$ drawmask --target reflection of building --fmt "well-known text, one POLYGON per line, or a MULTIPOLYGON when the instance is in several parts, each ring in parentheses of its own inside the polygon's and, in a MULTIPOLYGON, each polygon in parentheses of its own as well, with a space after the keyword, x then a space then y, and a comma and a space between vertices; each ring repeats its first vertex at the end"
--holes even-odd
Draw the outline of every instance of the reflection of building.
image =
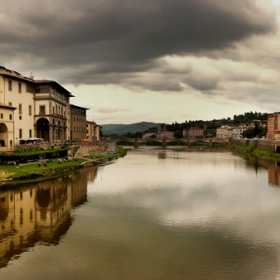
MULTIPOLYGON (((88 170, 82 170, 85 172, 75 172, 67 178, 43 182, 36 187, 21 191, 13 191, 0 193, 0 267, 6 266, 9 261, 15 254, 19 254, 27 248, 34 246, 39 240, 49 244, 58 244, 61 236, 67 232, 72 223, 71 212, 71 207, 80 205, 86 201, 87 193, 87 174, 84 173, 88 170)), ((89 172, 92 181, 96 175, 96 168, 93 168, 93 172, 89 172)))
POLYGON ((268 169, 268 177, 269 183, 276 186, 280 186, 280 165, 279 167, 277 163, 273 164, 275 165, 269 165, 267 169, 268 169))

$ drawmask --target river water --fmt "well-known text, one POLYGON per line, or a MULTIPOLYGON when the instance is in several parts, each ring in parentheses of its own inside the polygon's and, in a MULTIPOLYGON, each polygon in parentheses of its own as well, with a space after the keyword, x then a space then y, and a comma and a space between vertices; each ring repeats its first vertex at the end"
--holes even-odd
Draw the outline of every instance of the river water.
POLYGON ((59 179, 43 182, 36 185, 28 185, 21 189, 0 192, 0 280, 48 279, 147 280, 160 279, 247 279, 280 279, 280 190, 279 185, 280 171, 276 163, 244 159, 229 152, 220 152, 190 151, 179 148, 171 149, 141 148, 129 151, 126 157, 118 159, 114 164, 81 170, 59 179))

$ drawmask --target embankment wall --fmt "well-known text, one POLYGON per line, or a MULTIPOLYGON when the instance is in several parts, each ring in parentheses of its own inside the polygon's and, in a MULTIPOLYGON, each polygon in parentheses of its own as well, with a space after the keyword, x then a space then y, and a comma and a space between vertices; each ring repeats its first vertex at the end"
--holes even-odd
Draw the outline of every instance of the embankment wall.
POLYGON ((231 146, 235 146, 240 147, 245 145, 246 141, 249 141, 249 145, 253 146, 257 149, 259 149, 271 152, 275 152, 278 145, 279 147, 280 145, 280 141, 259 140, 251 139, 245 140, 247 139, 235 139, 231 140, 231 146))

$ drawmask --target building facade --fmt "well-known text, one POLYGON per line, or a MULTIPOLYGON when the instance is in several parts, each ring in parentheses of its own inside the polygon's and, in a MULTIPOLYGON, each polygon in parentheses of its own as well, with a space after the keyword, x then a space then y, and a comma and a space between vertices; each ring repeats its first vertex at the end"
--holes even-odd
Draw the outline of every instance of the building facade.
POLYGON ((268 117, 267 126, 267 139, 274 140, 275 138, 275 131, 279 130, 278 129, 278 114, 274 114, 268 117))
POLYGON ((17 108, 9 106, 0 104, 0 152, 3 151, 13 151, 14 149, 14 110, 17 108))
POLYGON ((64 141, 70 139, 70 97, 73 97, 73 95, 63 87, 55 81, 47 80, 36 80, 35 82, 36 86, 34 96, 34 111, 35 133, 36 137, 41 138, 47 141, 64 141))
POLYGON ((245 125, 235 126, 230 126, 224 125, 226 126, 222 126, 219 128, 217 128, 216 133, 216 137, 219 138, 235 138, 240 139, 238 138, 243 138, 243 132, 249 128, 245 125))
POLYGON ((89 109, 71 104, 70 106, 71 124, 70 139, 73 140, 83 140, 87 138, 87 130, 86 111, 89 109))
POLYGON ((97 125, 94 121, 87 121, 86 124, 86 132, 87 132, 85 141, 100 141, 101 133, 101 126, 97 125))
POLYGON ((191 138, 202 137, 203 137, 204 131, 205 130, 199 127, 192 127, 189 129, 184 129, 183 132, 183 137, 191 138))
MULTIPOLYGON (((34 98, 35 88, 34 79, 25 77, 15 71, 0 67, 0 104, 16 108, 13 118, 14 124, 13 132, 14 136, 13 140, 14 144, 19 144, 20 139, 34 137, 34 98)), ((3 106, 0 113, 2 114, 3 106)))
MULTIPOLYGON (((0 65, 0 151, 13 151, 15 146, 20 144, 21 140, 33 138, 41 138, 48 142, 56 142, 74 139, 84 139, 87 137, 86 124, 86 108, 81 107, 74 105, 70 105, 70 98, 74 96, 66 89, 58 83, 52 80, 35 80, 33 76, 28 78, 13 70, 10 70, 0 65)), ((92 135, 95 139, 100 140, 101 127, 95 123, 92 135)))

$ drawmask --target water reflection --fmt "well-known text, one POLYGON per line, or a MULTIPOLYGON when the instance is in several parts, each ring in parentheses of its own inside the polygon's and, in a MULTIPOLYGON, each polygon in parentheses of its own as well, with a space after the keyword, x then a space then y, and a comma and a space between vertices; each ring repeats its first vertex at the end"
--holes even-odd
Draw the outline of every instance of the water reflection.
MULTIPOLYGON (((21 248, 18 232, 21 228, 20 221, 25 230, 22 240, 22 248, 30 236, 35 236, 41 244, 58 246, 37 246, 0 271, 0 279, 37 279, 44 275, 45 279, 130 279, 134 280, 179 279, 250 279, 254 280, 275 279, 279 276, 280 252, 280 192, 278 188, 270 188, 269 184, 272 180, 267 169, 274 167, 274 163, 261 160, 256 161, 240 158, 229 153, 205 152, 190 152, 166 149, 137 149, 111 165, 95 170, 87 169, 56 182, 56 186, 44 183, 37 188, 33 187, 22 190, 22 200, 25 206, 20 220, 20 192, 0 193, 10 201, 0 199, 3 210, 11 208, 10 195, 13 194, 13 204, 17 200, 16 210, 1 212, 0 220, 8 226, 12 216, 15 216, 16 231, 2 237, 3 244, 9 244, 11 237, 18 241, 17 248, 21 248), (26 218, 26 215, 30 209, 34 212, 26 218), (26 221, 32 217, 33 223, 26 221)), ((276 168, 273 172, 274 183, 280 171, 276 168)), ((36 241, 30 242, 25 248, 34 246, 36 241)), ((17 252, 8 248, 15 259, 17 252)))
POLYGON ((89 170, 83 170, 72 174, 63 178, 47 181, 34 185, 26 186, 23 190, 0 192, 0 267, 4 267, 13 258, 18 257, 20 253, 35 245, 38 242, 48 245, 57 245, 62 237, 69 229, 73 221, 70 211, 72 207, 77 207, 83 204, 87 201, 87 181, 93 181, 96 176, 97 171, 96 167, 89 170))
POLYGON ((255 173, 257 174, 260 169, 266 169, 268 173, 268 181, 271 186, 275 186, 279 187, 280 185, 280 163, 271 160, 253 156, 252 155, 244 154, 236 152, 233 154, 235 154, 241 157, 246 160, 246 167, 249 169, 254 169, 255 173))

